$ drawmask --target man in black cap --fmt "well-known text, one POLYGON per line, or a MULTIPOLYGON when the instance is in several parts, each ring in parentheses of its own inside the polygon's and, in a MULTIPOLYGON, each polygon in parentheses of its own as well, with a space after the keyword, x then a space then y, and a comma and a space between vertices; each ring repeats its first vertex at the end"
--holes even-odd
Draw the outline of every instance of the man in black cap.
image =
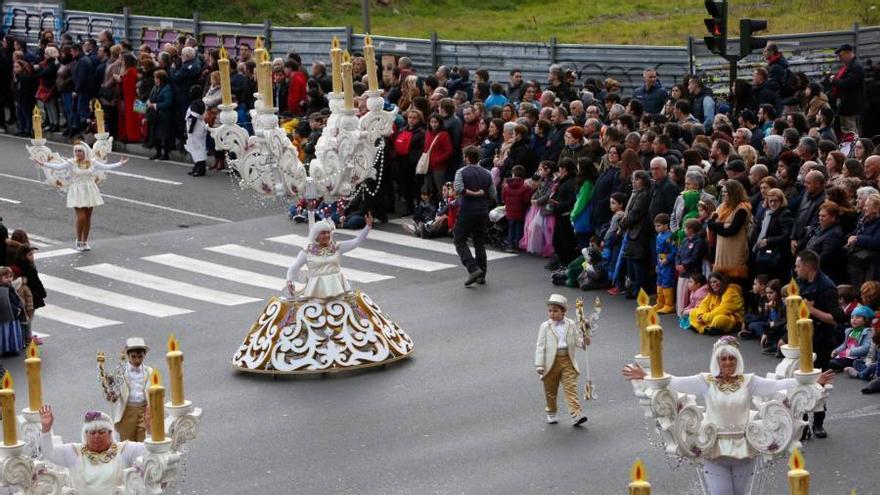
POLYGON ((864 68, 862 64, 855 55, 852 45, 843 43, 835 52, 842 65, 838 72, 832 79, 832 95, 837 101, 837 109, 840 119, 841 131, 846 132, 852 132, 859 136, 860 130, 861 105, 864 101, 864 81, 865 77, 864 68))

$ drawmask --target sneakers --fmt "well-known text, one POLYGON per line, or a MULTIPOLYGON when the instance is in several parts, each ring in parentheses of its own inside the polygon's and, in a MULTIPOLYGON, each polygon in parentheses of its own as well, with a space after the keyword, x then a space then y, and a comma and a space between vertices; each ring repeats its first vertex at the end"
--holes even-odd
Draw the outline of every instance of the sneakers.
POLYGON ((412 235, 417 235, 417 230, 415 225, 411 223, 407 223, 403 225, 403 229, 408 233, 412 235))
POLYGON ((584 415, 580 414, 572 417, 572 426, 574 427, 578 427, 585 423, 586 423, 588 418, 584 415))
POLYGON ((844 373, 851 377, 856 378, 858 377, 858 371, 854 370, 856 369, 852 367, 848 367, 844 368, 844 373))
POLYGON ((85 243, 81 241, 76 241, 74 250, 81 252, 86 250, 84 248, 85 243))
POLYGON ((558 418, 556 413, 547 413, 546 420, 548 424, 557 424, 558 422, 558 418))
POLYGON ((90 245, 86 242, 83 242, 82 245, 82 251, 90 251, 91 249, 90 245))
POLYGON ((619 288, 615 287, 611 287, 611 288, 607 290, 607 292, 609 295, 616 296, 620 294, 621 294, 621 290, 619 288))

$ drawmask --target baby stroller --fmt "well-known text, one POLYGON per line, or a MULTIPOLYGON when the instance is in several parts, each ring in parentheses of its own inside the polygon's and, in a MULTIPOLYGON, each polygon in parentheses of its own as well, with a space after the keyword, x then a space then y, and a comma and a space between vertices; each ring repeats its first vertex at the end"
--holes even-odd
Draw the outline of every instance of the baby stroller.
POLYGON ((507 222, 504 210, 504 206, 499 206, 490 211, 489 216, 489 225, 487 231, 487 242, 489 245, 503 250, 509 247, 507 237, 507 222))

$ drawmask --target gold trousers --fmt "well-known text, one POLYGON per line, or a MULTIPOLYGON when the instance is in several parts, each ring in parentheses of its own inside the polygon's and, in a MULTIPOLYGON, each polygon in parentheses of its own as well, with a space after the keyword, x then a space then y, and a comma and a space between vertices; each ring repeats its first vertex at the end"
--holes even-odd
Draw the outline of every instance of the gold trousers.
POLYGON ((577 391, 577 383, 578 373, 571 362, 569 355, 567 354, 557 354, 551 369, 545 372, 543 380, 546 404, 545 411, 554 414, 557 412, 557 397, 560 381, 562 384, 565 401, 570 414, 573 416, 579 416, 582 412, 582 410, 577 391))
POLYGON ((115 426, 121 440, 134 441, 140 442, 144 441, 146 435, 144 418, 146 409, 146 405, 141 405, 137 406, 131 405, 126 405, 122 418, 115 426))

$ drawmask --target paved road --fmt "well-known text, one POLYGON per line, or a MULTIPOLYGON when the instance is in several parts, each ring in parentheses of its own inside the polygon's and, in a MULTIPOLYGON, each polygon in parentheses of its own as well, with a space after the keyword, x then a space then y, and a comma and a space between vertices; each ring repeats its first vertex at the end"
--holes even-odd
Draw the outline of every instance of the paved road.
MULTIPOLYGON (((132 208, 111 200, 96 213, 94 251, 64 254, 68 243, 54 244, 70 226, 59 194, 26 181, 0 180, 0 197, 22 200, 22 204, 0 203, 7 225, 22 225, 48 239, 39 265, 49 284, 52 310, 37 319, 38 330, 50 334, 44 346, 44 397, 58 408, 58 432, 70 440, 78 435, 80 412, 102 406, 94 373, 94 351, 116 352, 128 335, 142 334, 155 350, 147 359, 157 365, 168 333, 176 333, 186 354, 187 397, 206 410, 200 438, 192 446, 183 493, 503 494, 621 493, 626 487, 629 466, 636 457, 644 458, 656 493, 693 493, 697 482, 690 468, 670 469, 657 449, 650 446, 647 424, 619 370, 636 350, 633 302, 604 296, 605 309, 593 353, 593 369, 600 399, 587 405, 588 427, 549 426, 543 423, 542 391, 531 364, 537 327, 545 317, 544 301, 552 289, 538 259, 520 256, 492 260, 487 287, 463 289, 463 273, 449 247, 417 245, 394 224, 382 225, 363 247, 374 250, 374 261, 347 257, 345 267, 359 270, 360 286, 415 339, 415 356, 388 368, 326 378, 292 379, 238 374, 229 367, 232 354, 284 272, 283 265, 298 251, 289 235, 306 235, 303 226, 294 227, 283 214, 236 202, 225 178, 190 179, 179 166, 134 160, 124 171, 182 183, 178 186, 121 176, 112 176, 103 192, 234 221, 212 221, 149 207, 132 208), (203 222, 185 230, 177 222, 203 222)), ((860 395, 857 381, 841 378, 833 392, 827 439, 810 441, 805 451, 815 493, 875 493, 869 447, 880 409, 876 397, 860 395)), ((707 369, 712 340, 676 330, 672 318, 664 318, 669 371, 685 375, 707 369)), ((30 178, 34 173, 16 151, 21 142, 0 140, 1 173, 30 178)), ((765 373, 776 361, 758 353, 756 344, 745 344, 746 369, 765 373)), ((785 493, 784 468, 779 465, 765 493, 785 493)), ((23 384, 22 360, 4 359, 5 364, 23 384)), ((562 289, 570 299, 584 293, 562 289)))

